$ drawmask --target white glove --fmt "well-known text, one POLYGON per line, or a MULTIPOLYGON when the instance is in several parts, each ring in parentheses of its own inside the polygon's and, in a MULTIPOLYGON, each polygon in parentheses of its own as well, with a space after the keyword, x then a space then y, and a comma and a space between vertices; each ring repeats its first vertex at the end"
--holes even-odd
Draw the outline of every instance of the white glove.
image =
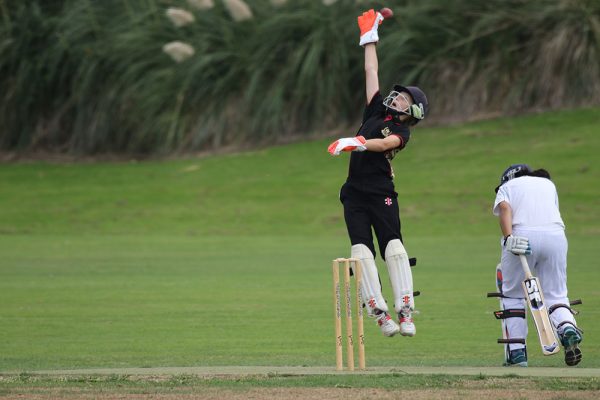
POLYGON ((366 151, 366 139, 362 136, 355 136, 357 137, 343 138, 339 139, 330 144, 328 148, 328 152, 332 155, 337 156, 343 151, 366 151))
POLYGON ((372 8, 358 17, 358 23, 360 31, 360 40, 359 44, 363 46, 369 43, 377 43, 379 39, 378 34, 378 26, 383 22, 384 18, 380 12, 375 12, 372 8))
POLYGON ((509 251, 517 255, 528 255, 532 253, 528 238, 519 236, 508 235, 508 236, 504 238, 504 247, 509 251))

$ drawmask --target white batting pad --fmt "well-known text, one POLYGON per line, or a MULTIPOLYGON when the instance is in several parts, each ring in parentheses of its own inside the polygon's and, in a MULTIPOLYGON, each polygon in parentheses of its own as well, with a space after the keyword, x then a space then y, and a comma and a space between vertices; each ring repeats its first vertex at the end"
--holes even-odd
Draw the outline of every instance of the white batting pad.
POLYGON ((362 267, 362 280, 361 289, 364 300, 369 312, 369 315, 374 315, 374 308, 387 312, 388 308, 386 303, 382 295, 379 277, 374 257, 368 247, 362 244, 358 244, 351 247, 351 257, 360 260, 362 267))
MULTIPOLYGON (((564 327, 565 322, 569 323, 574 326, 577 327, 576 321, 573 315, 569 309, 563 307, 559 307, 549 316, 555 330, 557 326, 561 326, 558 333, 561 334, 564 327)), ((560 301, 550 300, 546 300, 546 305, 548 309, 555 304, 569 304, 569 298, 564 298, 560 301)))
POLYGON ((411 309, 414 309, 413 284, 412 274, 407 253, 402 243, 399 239, 395 239, 388 242, 385 252, 385 258, 391 284, 394 294, 394 304, 396 312, 400 312, 404 305, 409 305, 411 309))
MULTIPOLYGON (((510 318, 501 320, 503 331, 505 330, 506 338, 510 339, 515 338, 527 338, 528 331, 527 320, 523 318, 510 318)), ((508 298, 503 298, 500 300, 503 310, 512 309, 521 309, 526 310, 526 303, 524 299, 508 298)), ((525 345, 517 343, 505 345, 511 350, 519 349, 525 347, 525 345)))

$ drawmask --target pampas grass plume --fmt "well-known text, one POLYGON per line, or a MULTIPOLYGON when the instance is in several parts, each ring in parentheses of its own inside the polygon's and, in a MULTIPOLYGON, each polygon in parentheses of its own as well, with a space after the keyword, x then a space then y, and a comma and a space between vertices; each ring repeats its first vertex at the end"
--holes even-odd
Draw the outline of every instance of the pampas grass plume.
POLYGON ((195 21, 194 15, 189 12, 181 8, 169 7, 166 11, 167 16, 176 27, 181 27, 187 25, 195 21))
POLYGON ((253 14, 249 6, 242 0, 222 0, 225 6, 229 12, 234 21, 239 22, 244 20, 253 19, 253 14))
POLYGON ((174 41, 168 43, 163 46, 163 51, 169 55, 175 62, 180 63, 184 61, 193 56, 195 52, 194 48, 190 45, 186 43, 178 41, 174 41))

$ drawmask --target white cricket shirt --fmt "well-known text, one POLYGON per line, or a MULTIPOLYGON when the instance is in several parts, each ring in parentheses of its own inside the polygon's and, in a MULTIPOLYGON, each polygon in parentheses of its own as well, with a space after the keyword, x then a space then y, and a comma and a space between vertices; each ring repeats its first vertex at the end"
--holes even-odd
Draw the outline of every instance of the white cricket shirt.
POLYGON ((499 216, 498 204, 504 201, 510 204, 512 211, 512 215, 513 229, 518 228, 529 230, 543 230, 564 229, 565 226, 560 214, 558 196, 556 188, 553 182, 547 178, 527 176, 523 176, 511 180, 501 186, 497 193, 493 208, 494 215, 499 216))

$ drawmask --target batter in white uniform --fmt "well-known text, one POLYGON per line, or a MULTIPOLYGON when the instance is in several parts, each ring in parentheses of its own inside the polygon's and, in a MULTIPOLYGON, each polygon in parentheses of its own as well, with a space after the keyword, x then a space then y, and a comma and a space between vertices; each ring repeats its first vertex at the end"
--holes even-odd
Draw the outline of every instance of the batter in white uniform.
MULTIPOLYGON (((546 170, 540 169, 533 171, 527 164, 516 164, 509 167, 501 176, 493 208, 493 214, 499 217, 502 234, 502 253, 498 286, 504 296, 502 300, 503 309, 525 309, 526 305, 521 283, 524 279, 524 274, 519 258, 516 254, 528 254, 527 259, 533 275, 539 278, 552 323, 558 334, 565 351, 565 363, 570 366, 577 365, 583 358, 578 344, 582 341, 582 332, 578 328, 570 308, 567 292, 567 257, 568 243, 564 232, 565 226, 560 215, 558 195, 555 186, 546 170)), ((527 320, 521 317, 503 318, 503 328, 508 338, 527 338, 527 320)), ((525 344, 506 344, 506 365, 514 365, 527 366, 527 354, 525 344)))

